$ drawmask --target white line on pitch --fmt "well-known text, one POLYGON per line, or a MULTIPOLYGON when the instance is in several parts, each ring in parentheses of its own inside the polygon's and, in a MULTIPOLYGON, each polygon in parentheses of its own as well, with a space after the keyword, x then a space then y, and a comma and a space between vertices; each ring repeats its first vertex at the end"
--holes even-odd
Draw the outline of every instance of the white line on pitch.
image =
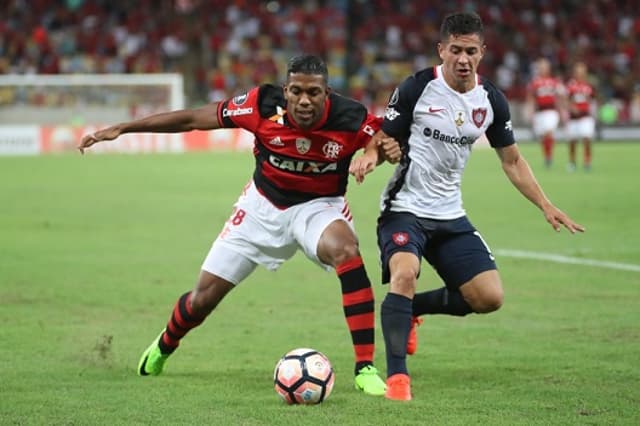
POLYGON ((583 258, 572 257, 547 253, 535 252, 518 250, 504 249, 495 249, 495 254, 500 256, 529 259, 544 260, 560 263, 584 265, 612 269, 625 270, 629 271, 640 272, 640 265, 622 263, 583 258))

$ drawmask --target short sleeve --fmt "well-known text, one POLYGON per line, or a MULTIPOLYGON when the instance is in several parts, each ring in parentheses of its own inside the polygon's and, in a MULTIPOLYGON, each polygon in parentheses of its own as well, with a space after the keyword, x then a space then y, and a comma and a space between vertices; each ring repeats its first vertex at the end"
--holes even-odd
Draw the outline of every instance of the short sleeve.
POLYGON ((415 77, 411 76, 394 89, 385 111, 384 119, 382 125, 382 129, 386 134, 399 140, 403 140, 408 138, 413 117, 413 111, 419 95, 422 90, 417 91, 416 87, 417 83, 415 77))
POLYGON ((485 133, 491 146, 495 148, 508 146, 515 143, 509 107, 507 100, 503 93, 491 85, 488 89, 490 102, 494 113, 494 118, 492 123, 487 129, 485 133))
POLYGON ((242 128, 252 132, 255 131, 260 121, 259 102, 259 86, 248 91, 219 103, 217 114, 219 123, 226 128, 242 128))
POLYGON ((360 128, 358 132, 358 142, 359 148, 364 148, 370 141, 373 136, 381 127, 383 119, 372 114, 368 113, 360 128))

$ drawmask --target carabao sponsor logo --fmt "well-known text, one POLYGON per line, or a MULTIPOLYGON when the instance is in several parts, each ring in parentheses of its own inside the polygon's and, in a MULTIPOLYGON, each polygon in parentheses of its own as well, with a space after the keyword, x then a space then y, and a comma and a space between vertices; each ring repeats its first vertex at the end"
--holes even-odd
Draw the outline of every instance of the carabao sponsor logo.
POLYGON ((253 113, 253 109, 254 108, 251 107, 247 108, 240 108, 231 110, 226 108, 223 109, 222 116, 224 117, 228 117, 246 115, 253 113))

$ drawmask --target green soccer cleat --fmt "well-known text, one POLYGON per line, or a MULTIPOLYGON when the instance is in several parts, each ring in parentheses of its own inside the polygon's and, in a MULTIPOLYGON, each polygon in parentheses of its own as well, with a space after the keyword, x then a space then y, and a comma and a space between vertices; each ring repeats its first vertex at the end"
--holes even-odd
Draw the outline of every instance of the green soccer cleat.
POLYGON ((367 394, 371 395, 380 396, 384 395, 386 390, 386 383, 378 376, 378 370, 372 365, 368 365, 359 370, 358 374, 355 377, 355 388, 362 391, 367 394))
POLYGON ((143 376, 151 375, 156 376, 162 373, 165 363, 169 356, 169 354, 162 354, 158 345, 159 340, 164 332, 164 329, 160 334, 145 351, 142 355, 138 365, 138 375, 143 376))

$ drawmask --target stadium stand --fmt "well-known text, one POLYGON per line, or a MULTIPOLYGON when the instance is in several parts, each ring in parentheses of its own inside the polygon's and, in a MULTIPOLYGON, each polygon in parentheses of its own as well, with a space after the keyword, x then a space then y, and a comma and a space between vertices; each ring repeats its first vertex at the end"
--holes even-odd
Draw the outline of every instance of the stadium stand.
POLYGON ((308 0, 300 1, 142 0, 135 2, 100 0, 7 0, 0 11, 0 74, 123 73, 179 72, 185 76, 187 99, 193 104, 219 100, 261 82, 274 80, 290 55, 302 52, 314 52, 324 56, 330 67, 332 86, 375 107, 384 104, 393 85, 409 71, 437 62, 436 52, 431 50, 438 38, 438 25, 443 15, 453 10, 473 8, 482 16, 486 26, 486 42, 491 48, 481 66, 481 73, 493 80, 515 102, 524 100, 526 84, 531 76, 530 64, 538 57, 548 57, 558 75, 568 76, 573 62, 583 59, 588 65, 601 102, 612 102, 619 109, 618 122, 622 124, 640 120, 638 87, 634 76, 640 75, 640 16, 633 2, 621 0, 507 0, 432 2, 401 0, 308 0))

